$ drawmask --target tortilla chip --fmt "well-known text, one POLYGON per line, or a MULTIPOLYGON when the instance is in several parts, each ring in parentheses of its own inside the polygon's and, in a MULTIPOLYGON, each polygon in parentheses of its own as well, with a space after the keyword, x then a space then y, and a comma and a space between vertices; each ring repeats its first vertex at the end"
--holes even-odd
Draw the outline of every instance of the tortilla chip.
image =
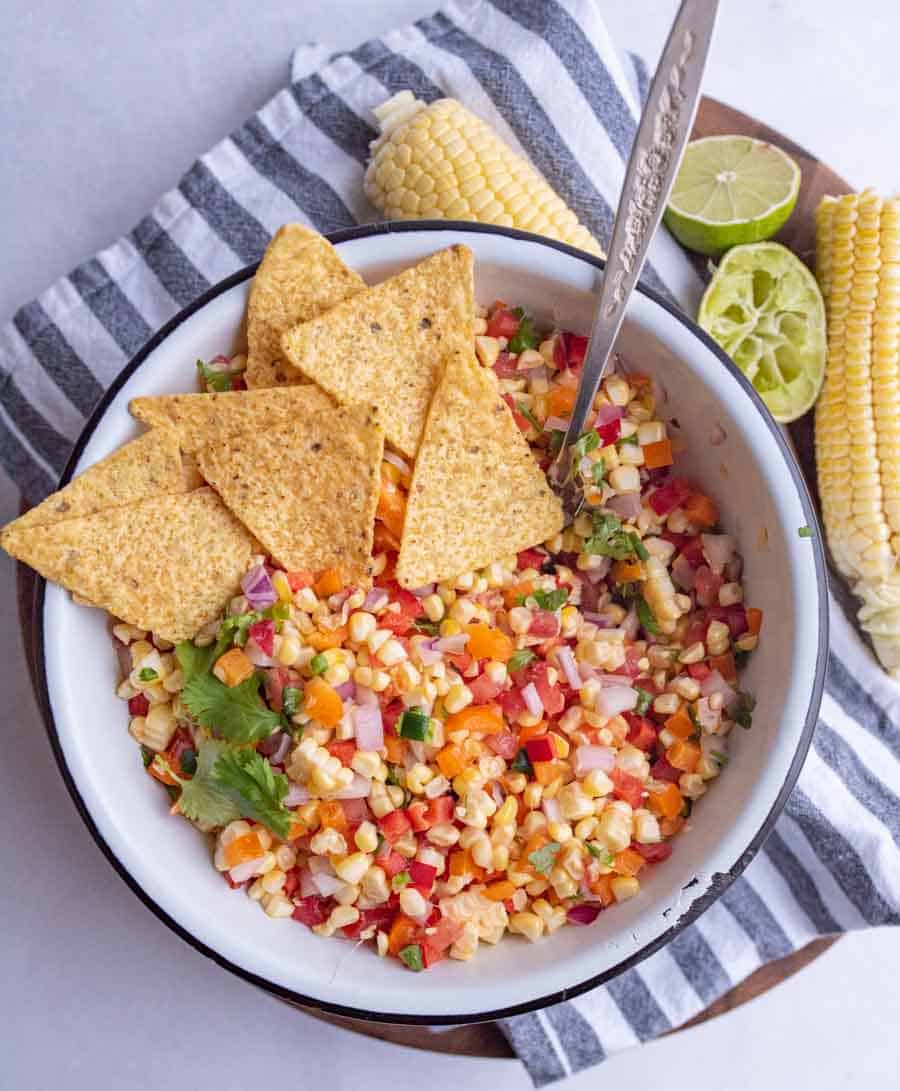
POLYGON ((388 440, 409 458, 416 455, 430 402, 441 376, 443 361, 454 351, 470 350, 474 334, 473 259, 470 249, 458 245, 436 253, 410 269, 339 304, 320 317, 293 328, 281 338, 284 352, 291 364, 342 403, 375 405, 388 440))
POLYGON ((563 529, 563 511, 498 390, 494 376, 476 362, 470 351, 449 358, 444 376, 432 402, 412 478, 396 572, 398 582, 407 589, 455 577, 545 541, 563 529))
POLYGON ((52 494, 6 527, 0 534, 0 542, 10 530, 51 523, 96 512, 103 509, 133 503, 155 495, 188 491, 189 485, 183 468, 178 437, 174 430, 167 426, 154 429, 138 437, 84 471, 62 489, 52 494))
POLYGON ((276 424, 289 422, 297 416, 315 410, 334 409, 333 401, 315 385, 308 384, 301 387, 252 391, 232 391, 217 393, 201 393, 134 398, 129 404, 129 410, 135 418, 151 426, 166 424, 176 429, 183 451, 192 453, 231 432, 269 428, 276 424))
POLYGON ((366 575, 370 561, 384 437, 371 412, 358 407, 309 413, 273 427, 237 433, 196 453, 200 470, 230 508, 281 566, 290 571, 339 568, 347 581, 366 575))
POLYGON ((282 365, 281 334, 296 324, 315 318, 341 301, 363 290, 366 284, 357 273, 345 266, 330 243, 314 231, 300 224, 288 224, 280 228, 268 246, 252 283, 247 312, 248 358, 245 379, 249 388, 255 389, 302 381, 295 371, 290 377, 282 365))
POLYGON ((10 529, 2 545, 14 557, 36 569, 43 576, 127 622, 173 642, 189 638, 221 612, 236 592, 258 544, 210 488, 203 488, 189 493, 161 496, 48 525, 10 529))

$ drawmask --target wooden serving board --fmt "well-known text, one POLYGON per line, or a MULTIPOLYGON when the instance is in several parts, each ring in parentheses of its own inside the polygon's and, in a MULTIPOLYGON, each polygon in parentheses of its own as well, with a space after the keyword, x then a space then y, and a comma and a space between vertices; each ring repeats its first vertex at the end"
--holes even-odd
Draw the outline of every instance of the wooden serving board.
MULTIPOLYGON (((847 193, 853 189, 824 163, 780 133, 757 120, 707 96, 701 102, 693 132, 694 138, 716 135, 740 134, 771 142, 789 153, 801 167, 802 179, 796 210, 776 238, 812 266, 815 247, 814 211, 823 196, 847 193)), ((457 1027, 431 1034, 419 1027, 380 1024, 334 1016, 304 1007, 304 1012, 337 1026, 399 1045, 452 1054, 480 1057, 510 1057, 515 1056, 496 1024, 486 1023, 457 1027)), ((685 1025, 693 1026, 735 1008, 771 989, 807 965, 836 941, 837 937, 823 937, 785 958, 765 965, 685 1025)), ((17 565, 17 587, 19 618, 28 665, 34 683, 35 591, 34 573, 22 565, 17 565)), ((816 499, 812 419, 811 413, 788 427, 809 487, 816 499)), ((699 270, 705 275, 707 258, 694 256, 699 270)))

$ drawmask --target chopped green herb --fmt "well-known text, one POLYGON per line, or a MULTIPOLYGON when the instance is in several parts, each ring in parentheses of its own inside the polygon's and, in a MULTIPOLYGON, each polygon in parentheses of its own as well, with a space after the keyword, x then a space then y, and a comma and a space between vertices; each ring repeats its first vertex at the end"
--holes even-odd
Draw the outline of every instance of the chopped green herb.
POLYGON ((232 381, 233 377, 231 372, 215 369, 208 365, 203 361, 198 359, 196 365, 201 377, 202 381, 210 387, 216 392, 223 392, 232 390, 232 381))
POLYGON ((510 768, 514 771, 524 773, 529 776, 533 776, 534 771, 533 766, 524 748, 520 748, 511 763, 510 768))
POLYGON ((159 679, 158 672, 154 669, 147 667, 140 669, 138 677, 141 682, 153 682, 159 679))
POLYGON ((739 691, 735 709, 732 713, 732 719, 743 728, 749 730, 752 726, 752 715, 756 704, 756 700, 750 693, 743 691, 739 691))
POLYGON ((660 635, 660 630, 655 617, 649 606, 643 596, 639 596, 635 601, 636 610, 639 621, 644 630, 653 635, 660 635))
POLYGON ((399 956, 409 969, 416 972, 422 971, 424 966, 421 948, 418 944, 412 944, 402 948, 399 952, 399 956))
POLYGON ((534 599, 537 604, 541 609, 553 612, 563 606, 568 598, 568 590, 564 588, 558 588, 551 591, 536 590, 529 597, 534 599))
POLYGON ((516 402, 516 411, 522 416, 535 428, 539 434, 542 430, 542 426, 532 411, 524 403, 516 402))
POLYGON ((409 884, 411 880, 410 874, 406 871, 396 873, 392 880, 392 885, 395 891, 401 890, 409 884))
POLYGON ((428 620, 427 618, 419 618, 414 621, 414 626, 417 631, 424 634, 434 636, 438 635, 441 623, 428 620))
POLYGON ((179 759, 181 770, 185 775, 192 777, 196 771, 197 767, 197 752, 191 748, 187 748, 181 752, 179 759))
POLYGON ((590 430, 583 433, 576 442, 573 447, 573 457, 580 459, 584 457, 591 451, 598 447, 599 443, 599 437, 596 431, 590 430))
POLYGON ((430 734, 430 719, 427 713, 421 708, 415 707, 404 710, 398 722, 398 733, 400 737, 422 742, 427 741, 430 734))
POLYGON ((812 529, 808 526, 802 526, 798 528, 798 533, 799 537, 804 538, 811 538, 813 535, 812 529))
POLYGON ((523 313, 520 317, 519 327, 516 333, 509 341, 508 350, 511 354, 518 354, 528 349, 535 348, 539 342, 537 333, 534 327, 533 319, 528 315, 523 313))
POLYGON ((591 842, 587 842, 586 846, 589 852, 592 856, 600 861, 602 867, 613 867, 614 855, 607 849, 591 842))
POLYGON ((312 659, 309 664, 311 672, 315 676, 323 674, 328 668, 329 664, 327 658, 321 653, 317 653, 312 659))
POLYGON ((303 694, 300 688, 295 686, 285 686, 282 692, 282 712, 285 717, 290 718, 295 716, 302 704, 303 694))
POLYGON ((286 838, 293 823, 293 813, 284 806, 283 800, 288 791, 288 778, 283 774, 275 773, 269 761, 257 752, 247 749, 233 750, 228 748, 219 757, 212 770, 212 780, 235 804, 243 816, 261 823, 282 839, 286 838))
POLYGON ((260 678, 255 674, 239 685, 229 688, 211 674, 194 676, 182 690, 182 700, 186 709, 197 722, 232 742, 245 743, 261 741, 281 726, 280 716, 265 706, 259 696, 260 678))
POLYGON ((624 530, 621 521, 614 515, 595 509, 592 516, 592 534, 584 541, 584 551, 590 554, 608 556, 615 560, 624 560, 634 555, 637 551, 635 543, 639 541, 633 533, 624 530))
POLYGON ((535 653, 528 649, 521 649, 513 654, 513 656, 508 660, 507 669, 509 673, 514 673, 521 670, 536 658, 535 653))
POLYGON ((644 715, 652 703, 653 695, 647 691, 639 687, 635 687, 638 694, 638 702, 635 708, 636 715, 644 715))
POLYGON ((557 855, 561 847, 560 843, 554 842, 549 843, 529 854, 528 859, 537 874, 544 875, 548 875, 553 866, 557 855))

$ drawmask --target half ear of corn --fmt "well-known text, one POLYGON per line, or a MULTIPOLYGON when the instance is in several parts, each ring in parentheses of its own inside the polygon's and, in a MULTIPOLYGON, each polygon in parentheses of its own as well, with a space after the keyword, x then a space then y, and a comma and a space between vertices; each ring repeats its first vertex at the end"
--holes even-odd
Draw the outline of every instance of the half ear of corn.
POLYGON ((602 254, 599 244, 535 169, 500 140, 489 126, 453 99, 441 99, 429 104, 416 99, 409 90, 396 94, 375 110, 382 134, 371 145, 372 157, 365 175, 365 192, 374 205, 389 219, 440 218, 477 221, 513 227, 557 239, 595 254, 602 254))
POLYGON ((885 200, 869 191, 823 200, 817 211, 817 273, 825 299, 828 325, 828 358, 825 381, 815 414, 816 460, 825 529, 834 561, 863 603, 858 616, 886 670, 900 679, 900 199, 885 200))

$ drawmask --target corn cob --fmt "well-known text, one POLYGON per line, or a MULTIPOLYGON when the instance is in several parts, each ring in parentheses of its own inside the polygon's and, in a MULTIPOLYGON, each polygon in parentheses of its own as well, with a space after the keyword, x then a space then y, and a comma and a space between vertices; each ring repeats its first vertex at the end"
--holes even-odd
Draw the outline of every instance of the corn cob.
POLYGON ((834 562, 863 602, 858 616, 886 670, 900 679, 900 199, 883 200, 870 191, 836 198, 825 198, 817 210, 817 273, 825 299, 828 325, 828 360, 824 388, 816 410, 816 458, 823 517, 834 562))
POLYGON ((602 254, 599 244, 535 169, 504 144, 486 124, 453 99, 442 99, 426 105, 407 90, 394 95, 374 111, 382 133, 371 145, 372 155, 365 177, 365 192, 374 205, 389 219, 441 218, 478 221, 522 229, 562 241, 595 254, 602 254))

